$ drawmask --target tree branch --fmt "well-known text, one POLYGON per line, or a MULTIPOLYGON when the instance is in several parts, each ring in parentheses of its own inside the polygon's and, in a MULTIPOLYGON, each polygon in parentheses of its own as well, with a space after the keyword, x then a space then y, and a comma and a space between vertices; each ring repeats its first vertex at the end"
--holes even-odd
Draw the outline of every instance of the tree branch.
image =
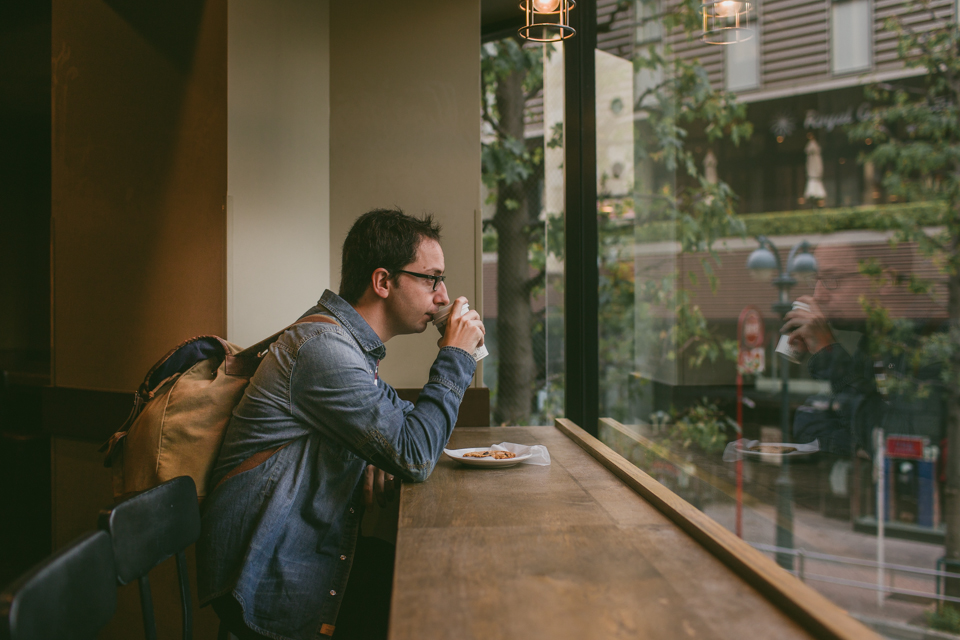
POLYGON ((487 101, 485 99, 481 101, 482 103, 482 119, 486 122, 493 128, 501 140, 505 139, 509 137, 506 131, 502 129, 499 123, 495 120, 493 118, 488 109, 487 101))
POLYGON ((536 286, 546 281, 546 266, 538 271, 536 275, 530 278, 523 283, 523 288, 528 296, 536 286))

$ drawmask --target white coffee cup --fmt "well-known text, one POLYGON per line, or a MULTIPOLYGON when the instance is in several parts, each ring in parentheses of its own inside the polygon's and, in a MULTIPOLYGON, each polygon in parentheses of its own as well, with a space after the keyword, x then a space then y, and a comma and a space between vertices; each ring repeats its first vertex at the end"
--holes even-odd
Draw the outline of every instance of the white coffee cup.
MULTIPOLYGON (((775 351, 791 362, 799 365, 808 354, 806 347, 801 340, 799 345, 790 343, 790 334, 782 334, 775 351)), ((793 306, 794 310, 799 309, 810 311, 809 305, 798 301, 794 301, 793 306)))
MULTIPOLYGON (((454 302, 449 305, 440 308, 433 318, 433 323, 437 328, 441 335, 445 334, 445 329, 447 324, 447 320, 453 308, 454 302)), ((485 346, 481 343, 472 354, 474 358, 478 362, 488 355, 489 353, 485 346)), ((469 311, 469 303, 465 301, 461 308, 461 316, 465 314, 469 311)))

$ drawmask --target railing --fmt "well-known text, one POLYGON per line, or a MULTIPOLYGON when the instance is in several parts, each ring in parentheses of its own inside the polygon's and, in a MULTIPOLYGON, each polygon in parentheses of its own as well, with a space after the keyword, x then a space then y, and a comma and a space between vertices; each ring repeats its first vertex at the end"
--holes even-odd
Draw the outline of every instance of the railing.
POLYGON ((942 579, 951 578, 960 579, 960 573, 895 564, 885 563, 881 564, 875 561, 838 556, 799 549, 786 548, 759 543, 749 543, 756 549, 770 553, 792 555, 798 559, 797 568, 791 572, 802 581, 811 580, 849 586, 887 593, 921 597, 944 602, 960 603, 960 598, 941 594, 940 584, 942 579), (933 593, 902 588, 835 577, 808 573, 805 566, 808 559, 827 563, 858 566, 894 572, 908 573, 936 578, 937 583, 937 592, 933 593))

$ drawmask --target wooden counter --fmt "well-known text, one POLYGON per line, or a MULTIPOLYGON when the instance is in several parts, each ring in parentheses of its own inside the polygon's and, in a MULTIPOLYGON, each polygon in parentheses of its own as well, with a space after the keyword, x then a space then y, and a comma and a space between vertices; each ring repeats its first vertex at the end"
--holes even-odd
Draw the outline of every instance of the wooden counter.
MULTIPOLYGON (((811 638, 816 637, 770 601, 557 427, 457 428, 449 447, 485 446, 503 441, 547 445, 553 462, 549 467, 522 465, 501 469, 468 468, 443 457, 427 482, 402 488, 390 640, 457 639, 635 639, 722 638, 734 640, 811 638)), ((848 617, 855 634, 842 637, 877 637, 848 617)), ((810 589, 769 562, 772 567, 806 591, 810 589)))

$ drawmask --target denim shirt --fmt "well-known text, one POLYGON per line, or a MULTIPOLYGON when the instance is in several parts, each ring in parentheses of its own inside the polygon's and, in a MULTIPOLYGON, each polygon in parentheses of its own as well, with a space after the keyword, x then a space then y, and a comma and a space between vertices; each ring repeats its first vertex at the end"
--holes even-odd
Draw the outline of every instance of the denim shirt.
POLYGON ((222 483, 205 500, 197 552, 199 597, 201 605, 230 592, 242 606, 246 625, 266 637, 298 640, 332 635, 352 561, 363 508, 361 477, 368 462, 407 481, 421 482, 429 476, 452 432, 463 395, 477 366, 469 352, 453 347, 441 347, 416 406, 400 399, 394 389, 378 377, 377 366, 387 351, 378 336, 350 304, 328 290, 316 306, 303 315, 322 314, 334 317, 340 323, 303 323, 288 329, 270 348, 233 413, 210 481, 214 484, 254 453, 289 442, 267 461, 222 483))

